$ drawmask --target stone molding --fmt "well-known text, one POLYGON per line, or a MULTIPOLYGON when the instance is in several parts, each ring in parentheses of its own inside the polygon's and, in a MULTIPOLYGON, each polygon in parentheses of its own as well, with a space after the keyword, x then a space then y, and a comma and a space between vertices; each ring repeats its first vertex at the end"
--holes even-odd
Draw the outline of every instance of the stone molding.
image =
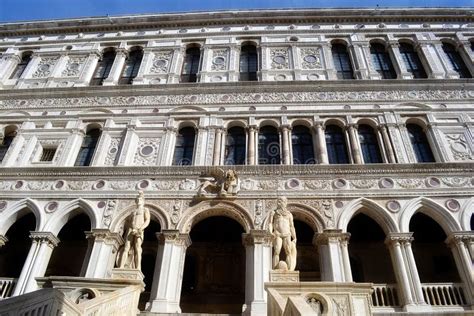
POLYGON ((164 245, 165 243, 169 243, 186 248, 190 246, 192 242, 190 238, 189 234, 181 233, 177 230, 162 230, 161 232, 157 233, 156 234, 157 237, 160 245, 164 245))
POLYGON ((455 232, 449 235, 446 240, 445 242, 450 246, 454 246, 456 244, 462 244, 464 243, 468 248, 471 243, 474 243, 474 232, 470 231, 471 232, 466 232, 462 231, 464 232, 455 232))
POLYGON ((123 239, 120 235, 119 233, 113 232, 108 229, 92 229, 92 230, 88 232, 84 232, 86 233, 86 238, 95 241, 103 242, 108 245, 112 245, 115 246, 123 244, 123 239))
POLYGON ((32 239, 33 243, 46 243, 52 248, 56 247, 59 243, 60 241, 53 233, 49 232, 38 232, 34 231, 36 232, 30 232, 30 238, 32 239))
POLYGON ((408 233, 390 233, 386 236, 385 240, 385 244, 389 245, 396 244, 409 244, 414 240, 412 231, 408 233))
POLYGON ((253 246, 257 244, 262 244, 265 246, 271 246, 273 241, 273 235, 266 230, 251 230, 250 233, 242 234, 242 240, 244 247, 253 246))
POLYGON ((314 235, 313 240, 313 245, 317 246, 322 245, 326 245, 330 243, 338 242, 342 244, 348 244, 351 234, 346 232, 346 233, 342 232, 342 230, 338 229, 325 229, 322 233, 318 233, 314 235))

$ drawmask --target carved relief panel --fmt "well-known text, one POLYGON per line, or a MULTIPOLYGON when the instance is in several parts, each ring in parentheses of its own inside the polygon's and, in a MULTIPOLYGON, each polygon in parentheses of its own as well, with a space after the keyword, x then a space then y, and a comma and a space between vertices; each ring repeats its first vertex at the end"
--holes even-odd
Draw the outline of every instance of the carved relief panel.
POLYGON ((135 165, 147 166, 158 165, 158 160, 159 146, 162 139, 144 137, 140 138, 138 146, 134 156, 133 163, 135 165))
POLYGON ((281 70, 290 68, 290 63, 289 48, 285 47, 283 48, 271 48, 270 51, 270 61, 271 69, 281 70))
POLYGON ((64 77, 79 77, 81 73, 84 68, 85 63, 87 59, 87 56, 70 56, 61 74, 64 77))
POLYGON ((449 150, 454 160, 459 161, 474 160, 474 157, 472 149, 466 137, 463 133, 445 133, 446 140, 449 145, 449 150))
POLYGON ((59 56, 43 56, 45 57, 40 57, 39 56, 40 60, 36 69, 32 76, 34 78, 43 78, 48 77, 51 75, 54 68, 59 59, 59 56))
POLYGON ((159 51, 155 52, 149 72, 153 74, 165 74, 169 72, 171 63, 173 56, 173 51, 169 50, 162 50, 164 51, 159 51))

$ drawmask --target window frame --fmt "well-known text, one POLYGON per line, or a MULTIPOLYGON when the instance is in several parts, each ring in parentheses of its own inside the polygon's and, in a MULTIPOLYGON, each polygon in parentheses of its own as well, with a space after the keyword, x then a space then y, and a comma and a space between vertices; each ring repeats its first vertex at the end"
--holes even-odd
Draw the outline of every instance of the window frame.
POLYGON ((375 71, 380 75, 382 80, 391 79, 397 79, 397 73, 396 73, 392 59, 390 55, 387 51, 383 44, 376 42, 370 44, 370 48, 371 62, 373 66, 375 71))

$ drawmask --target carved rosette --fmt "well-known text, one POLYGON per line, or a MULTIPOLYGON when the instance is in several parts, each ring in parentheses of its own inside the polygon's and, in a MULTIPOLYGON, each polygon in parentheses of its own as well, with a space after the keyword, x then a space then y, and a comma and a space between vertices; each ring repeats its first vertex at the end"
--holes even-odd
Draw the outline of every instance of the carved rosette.
POLYGON ((289 69, 289 49, 287 48, 272 48, 270 50, 271 68, 274 69, 289 69))
POLYGON ((301 65, 303 69, 313 69, 320 68, 322 67, 321 62, 321 52, 320 48, 304 48, 300 50, 301 65))

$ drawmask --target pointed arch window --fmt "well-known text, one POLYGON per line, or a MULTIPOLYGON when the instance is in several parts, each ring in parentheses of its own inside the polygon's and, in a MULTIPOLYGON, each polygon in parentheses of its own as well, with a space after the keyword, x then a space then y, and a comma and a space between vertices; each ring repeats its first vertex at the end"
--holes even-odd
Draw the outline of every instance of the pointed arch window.
POLYGON ((241 165, 245 164, 246 150, 246 135, 245 130, 241 127, 231 127, 227 132, 225 150, 224 165, 241 165))
POLYGON ((422 78, 427 78, 427 75, 419 57, 419 55, 415 51, 412 45, 405 43, 400 43, 399 49, 403 61, 404 61, 407 71, 411 73, 415 79, 422 78))
POLYGON ((460 78, 472 78, 472 77, 462 58, 459 53, 454 46, 448 43, 443 43, 442 46, 444 52, 447 58, 452 69, 453 70, 458 73, 460 78))
POLYGON ((293 127, 291 136, 292 140, 293 164, 315 164, 316 162, 314 154, 314 150, 313 139, 312 135, 308 127, 300 125, 293 127))
POLYGON ((12 74, 11 73, 10 79, 18 79, 21 77, 28 65, 31 60, 32 53, 28 52, 30 53, 24 53, 22 57, 20 62, 17 65, 15 69, 12 74))
POLYGON ((349 158, 347 150, 347 146, 344 132, 339 126, 333 125, 328 125, 325 129, 325 137, 329 163, 332 164, 345 164, 349 163, 349 158))
POLYGON ((143 55, 143 51, 141 48, 137 48, 133 50, 132 50, 129 55, 125 62, 124 69, 123 69, 121 77, 119 81, 119 84, 130 84, 134 81, 133 80, 137 75, 142 61, 143 55))
POLYGON ((336 71, 337 79, 354 79, 353 69, 347 49, 346 45, 340 44, 333 44, 331 48, 333 60, 336 71))
POLYGON ((378 142, 377 137, 374 130, 371 126, 367 125, 360 125, 358 129, 359 139, 360 144, 363 157, 365 163, 382 163, 382 157, 380 152, 380 148, 378 142))
POLYGON ((92 85, 102 85, 104 80, 109 76, 111 69, 115 59, 116 54, 114 50, 110 50, 105 52, 104 52, 101 59, 100 59, 98 63, 92 79, 90 83, 92 85))
POLYGON ((185 127, 180 129, 177 136, 173 161, 173 165, 192 165, 195 141, 195 129, 192 127, 185 127))
POLYGON ((372 63, 375 69, 380 75, 382 79, 396 79, 396 73, 393 67, 392 62, 388 53, 383 45, 379 43, 372 43, 370 46, 371 57, 372 63))
POLYGON ((415 154, 417 162, 423 163, 424 162, 435 162, 434 156, 427 138, 425 133, 422 128, 418 125, 414 124, 407 124, 406 128, 408 132, 411 144, 415 154))
POLYGON ((258 62, 258 58, 256 46, 249 44, 242 46, 240 54, 240 81, 257 81, 258 62))
POLYGON ((100 129, 90 129, 86 134, 84 138, 78 155, 76 159, 75 166, 90 166, 98 141, 100 137, 101 133, 100 129))
POLYGON ((3 160, 5 157, 16 135, 16 129, 10 129, 10 131, 7 127, 5 130, 5 135, 0 145, 0 163, 4 161, 3 160))
POLYGON ((280 164, 281 159, 280 156, 280 146, 278 130, 272 126, 265 126, 260 129, 258 136, 258 150, 259 164, 280 164))
POLYGON ((199 70, 200 62, 200 49, 197 47, 191 47, 186 50, 182 72, 181 78, 181 82, 197 82, 197 74, 199 70))

